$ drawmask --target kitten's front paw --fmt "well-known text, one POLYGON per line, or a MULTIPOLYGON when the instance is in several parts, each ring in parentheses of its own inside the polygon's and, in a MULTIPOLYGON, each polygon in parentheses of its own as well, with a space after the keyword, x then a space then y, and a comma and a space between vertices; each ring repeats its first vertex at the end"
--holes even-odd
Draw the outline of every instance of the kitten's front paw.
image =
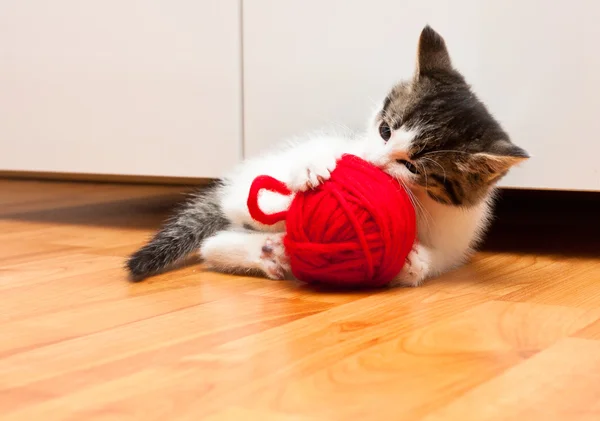
POLYGON ((275 235, 273 236, 269 236, 265 241, 262 247, 260 259, 262 271, 271 279, 280 280, 285 279, 286 275, 290 271, 289 264, 289 260, 285 252, 282 240, 284 236, 280 235, 275 235))
POLYGON ((407 286, 414 287, 420 285, 427 276, 428 276, 430 268, 430 252, 425 246, 415 243, 412 248, 400 273, 390 284, 390 286, 407 286))
POLYGON ((302 166, 292 170, 292 176, 288 187, 293 191, 306 191, 317 187, 331 177, 331 173, 335 168, 339 157, 326 155, 321 156, 317 156, 312 160, 310 164, 302 166))

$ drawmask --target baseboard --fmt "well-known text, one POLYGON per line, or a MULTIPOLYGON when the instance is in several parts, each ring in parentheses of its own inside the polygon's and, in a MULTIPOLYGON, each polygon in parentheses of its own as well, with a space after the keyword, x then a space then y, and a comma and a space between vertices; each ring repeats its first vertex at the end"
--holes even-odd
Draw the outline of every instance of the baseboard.
POLYGON ((204 178, 182 177, 145 176, 129 175, 107 174, 79 173, 45 172, 9 171, 4 171, 0 170, 0 178, 22 180, 37 180, 60 181, 92 182, 130 184, 149 184, 170 185, 193 186, 200 186, 209 183, 211 179, 204 178))

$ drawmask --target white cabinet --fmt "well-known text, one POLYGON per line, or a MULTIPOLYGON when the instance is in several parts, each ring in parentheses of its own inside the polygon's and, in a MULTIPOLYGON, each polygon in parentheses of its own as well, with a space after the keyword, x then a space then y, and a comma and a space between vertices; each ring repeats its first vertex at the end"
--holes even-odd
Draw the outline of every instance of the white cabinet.
POLYGON ((239 0, 3 0, 0 4, 0 170, 10 170, 203 177, 219 176, 242 158, 241 122, 241 9, 239 0))
POLYGON ((354 129, 363 127, 375 102, 380 100, 394 82, 412 74, 418 34, 427 22, 445 37, 455 64, 505 127, 515 142, 529 151, 533 158, 506 178, 504 186, 559 189, 600 190, 600 142, 597 137, 600 132, 600 55, 598 47, 600 40, 600 4, 592 1, 559 1, 551 4, 542 0, 483 1, 479 0, 359 0, 305 0, 301 1, 253 0, 244 3, 244 78, 245 148, 247 155, 252 155, 280 139, 336 121, 354 129))
POLYGON ((600 35, 600 4, 589 0, 549 3, 542 0, 420 0, 312 0, 294 1, 272 0, 0 0, 0 170, 198 177, 218 177, 246 156, 252 156, 277 141, 334 123, 361 130, 375 105, 395 82, 412 74, 417 38, 427 22, 446 37, 454 62, 518 144, 529 150, 533 158, 503 181, 506 186, 534 188, 600 190, 600 142, 595 138, 600 131, 600 54, 596 53, 600 35))

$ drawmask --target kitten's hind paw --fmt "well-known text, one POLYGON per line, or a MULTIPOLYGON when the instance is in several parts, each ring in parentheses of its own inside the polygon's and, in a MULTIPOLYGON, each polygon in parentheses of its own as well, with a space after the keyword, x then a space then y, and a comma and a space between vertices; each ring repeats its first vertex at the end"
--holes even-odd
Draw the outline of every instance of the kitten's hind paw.
POLYGON ((289 260, 285 252, 282 240, 284 236, 280 235, 275 236, 271 236, 266 239, 262 247, 260 259, 261 261, 261 268, 267 277, 271 279, 280 280, 285 279, 286 275, 289 271, 289 260))

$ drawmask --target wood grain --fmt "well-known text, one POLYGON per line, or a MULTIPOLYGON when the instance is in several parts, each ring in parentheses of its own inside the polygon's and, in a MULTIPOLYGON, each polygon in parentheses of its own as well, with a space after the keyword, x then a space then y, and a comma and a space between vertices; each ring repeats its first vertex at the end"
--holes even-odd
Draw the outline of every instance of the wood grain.
POLYGON ((600 418, 600 249, 589 243, 579 254, 567 249, 563 255, 541 235, 537 247, 524 225, 506 216, 494 228, 486 251, 479 252, 469 265, 414 289, 345 292, 322 290, 293 283, 211 273, 197 263, 137 284, 130 284, 122 268, 123 258, 140 245, 181 197, 182 187, 47 182, 0 180, 0 336, 0 412, 2 420, 280 420, 284 421, 331 420, 594 420, 600 418))

